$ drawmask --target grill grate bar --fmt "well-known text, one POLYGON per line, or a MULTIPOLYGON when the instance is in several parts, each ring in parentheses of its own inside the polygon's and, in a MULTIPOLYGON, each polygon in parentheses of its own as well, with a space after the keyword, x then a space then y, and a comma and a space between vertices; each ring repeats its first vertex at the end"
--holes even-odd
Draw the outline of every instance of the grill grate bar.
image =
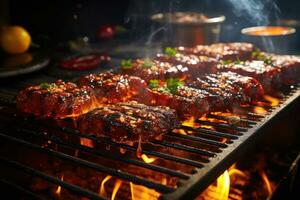
POLYGON ((131 164, 163 173, 184 179, 188 179, 189 175, 182 172, 175 171, 167 168, 143 162, 139 160, 135 160, 124 157, 116 156, 109 153, 100 151, 93 148, 68 142, 62 141, 60 138, 53 136, 50 137, 43 134, 44 133, 40 133, 33 131, 24 129, 20 129, 18 130, 24 132, 27 134, 31 134, 35 136, 41 137, 44 139, 49 140, 56 143, 66 147, 71 147, 83 151, 106 158, 131 164))
POLYGON ((26 141, 22 140, 0 133, 0 137, 7 139, 13 142, 18 143, 29 148, 36 150, 40 152, 46 153, 53 156, 74 162, 77 164, 94 169, 101 172, 120 178, 134 183, 136 184, 143 185, 149 188, 154 189, 160 192, 166 193, 174 191, 174 189, 161 184, 159 184, 149 181, 146 179, 135 176, 122 171, 110 168, 90 162, 82 159, 78 158, 59 152, 49 149, 41 147, 38 145, 33 144, 26 141))
POLYGON ((195 133, 199 132, 200 133, 204 133, 215 136, 219 137, 223 137, 229 139, 238 139, 238 136, 239 134, 234 135, 230 134, 217 131, 208 129, 200 128, 195 128, 187 126, 182 126, 181 128, 185 129, 186 130, 194 131, 195 133))
POLYGON ((171 133, 167 134, 173 137, 181 138, 190 140, 195 141, 201 142, 207 144, 216 146, 222 148, 226 148, 227 146, 226 144, 216 141, 208 139, 195 136, 189 135, 185 135, 178 133, 171 132, 171 133))
MULTIPOLYGON (((68 134, 81 137, 90 139, 96 142, 99 141, 100 141, 108 145, 112 145, 121 148, 131 151, 137 151, 137 148, 135 147, 124 144, 114 142, 110 140, 106 139, 102 139, 102 140, 94 135, 90 134, 83 134, 76 130, 66 127, 51 126, 50 128, 54 129, 55 128, 64 132, 68 134)), ((142 153, 162 158, 169 160, 175 161, 179 163, 185 164, 201 168, 204 165, 200 162, 196 161, 185 158, 180 157, 160 152, 155 151, 145 150, 142 149, 142 153)), ((46 124, 44 125, 49 127, 49 125, 46 124)))
POLYGON ((246 113, 244 109, 240 111, 237 110, 233 113, 235 114, 248 116, 246 117, 256 118, 254 119, 259 120, 265 117, 264 115, 255 113, 251 111, 248 110, 246 113))
POLYGON ((14 190, 19 192, 25 195, 26 195, 32 199, 41 200, 43 200, 43 198, 30 191, 27 189, 16 184, 11 182, 4 179, 0 179, 0 184, 6 185, 9 186, 9 187, 14 189, 14 190))
POLYGON ((237 126, 223 123, 219 123, 207 121, 197 119, 195 120, 198 124, 199 123, 203 125, 208 125, 216 127, 228 129, 232 129, 238 131, 246 132, 247 130, 246 128, 238 127, 237 126))
POLYGON ((172 143, 166 141, 162 141, 154 140, 156 141, 152 141, 148 142, 151 144, 151 143, 155 145, 159 145, 173 148, 190 152, 199 154, 205 156, 212 157, 216 155, 216 154, 209 151, 207 151, 200 149, 192 147, 185 145, 180 144, 172 143))
MULTIPOLYGON (((224 120, 228 121, 229 119, 229 117, 224 116, 220 116, 213 114, 210 113, 206 115, 208 117, 217 119, 224 120)), ((241 118, 240 117, 239 122, 247 123, 249 125, 254 125, 258 123, 255 121, 243 118, 241 118)))
POLYGON ((27 173, 38 177, 43 179, 49 182, 53 183, 69 190, 79 195, 85 196, 92 199, 104 200, 106 199, 93 192, 91 192, 78 186, 71 184, 68 183, 63 181, 58 178, 47 175, 47 174, 40 171, 24 165, 20 163, 13 161, 7 159, 3 157, 0 157, 0 163, 8 166, 22 170, 27 173))

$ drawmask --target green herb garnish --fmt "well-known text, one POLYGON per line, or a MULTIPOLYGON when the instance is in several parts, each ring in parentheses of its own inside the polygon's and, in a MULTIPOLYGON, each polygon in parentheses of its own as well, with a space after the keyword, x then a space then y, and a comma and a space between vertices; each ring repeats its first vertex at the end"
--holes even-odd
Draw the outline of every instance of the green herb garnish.
POLYGON ((225 65, 233 63, 233 61, 231 60, 222 60, 221 63, 225 65))
POLYGON ((153 63, 151 59, 147 58, 145 60, 144 58, 144 63, 142 65, 143 68, 149 68, 154 65, 153 64, 153 63))
POLYGON ((160 87, 159 86, 159 80, 152 79, 154 80, 150 80, 148 85, 151 89, 156 88, 160 87))
POLYGON ((133 66, 132 65, 131 59, 125 60, 126 59, 122 60, 121 61, 121 67, 125 69, 129 69, 133 66))
POLYGON ((267 55, 262 52, 258 50, 255 50, 257 51, 252 52, 252 59, 255 59, 263 61, 265 64, 269 65, 273 65, 273 61, 271 56, 265 56, 267 55))
POLYGON ((177 50, 173 48, 169 47, 166 47, 164 52, 166 53, 164 54, 168 54, 167 55, 172 57, 176 56, 177 52, 177 50))
POLYGON ((264 59, 264 63, 268 65, 273 65, 273 62, 272 57, 267 57, 269 58, 264 59))
POLYGON ((169 78, 171 79, 167 79, 166 84, 166 86, 170 93, 175 94, 177 91, 179 87, 184 85, 184 82, 177 78, 169 78))
POLYGON ((241 61, 238 55, 236 58, 236 61, 233 63, 237 64, 241 64, 241 61))
POLYGON ((253 51, 251 54, 251 58, 254 59, 255 59, 262 53, 258 50, 253 51))
POLYGON ((51 90, 57 87, 58 86, 54 83, 48 84, 50 83, 42 83, 38 86, 42 89, 44 89, 51 90))

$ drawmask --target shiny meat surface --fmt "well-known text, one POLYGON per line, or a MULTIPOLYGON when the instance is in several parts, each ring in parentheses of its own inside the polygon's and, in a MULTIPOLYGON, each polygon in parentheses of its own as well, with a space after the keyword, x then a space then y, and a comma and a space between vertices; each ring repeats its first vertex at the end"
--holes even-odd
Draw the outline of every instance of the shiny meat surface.
POLYGON ((272 87, 274 83, 280 81, 280 69, 276 68, 269 64, 267 64, 263 61, 255 60, 251 61, 239 62, 233 62, 226 64, 219 64, 217 68, 218 71, 231 71, 237 73, 241 75, 248 76, 256 79, 261 83, 264 88, 265 91, 269 92, 273 90, 274 88, 272 87))
POLYGON ((87 86, 92 87, 96 95, 98 102, 103 103, 114 103, 127 101, 132 100, 135 96, 140 95, 144 94, 144 92, 146 96, 147 90, 146 92, 147 85, 145 81, 138 77, 131 76, 127 75, 115 74, 109 72, 97 74, 92 74, 84 76, 79 79, 79 86, 87 86))
POLYGON ((122 73, 130 75, 135 76, 141 77, 143 79, 147 82, 148 82, 153 79, 166 79, 171 77, 184 78, 188 75, 188 70, 187 66, 185 66, 178 64, 172 64, 167 62, 163 62, 154 59, 146 61, 141 59, 136 59, 138 60, 133 61, 132 66, 129 68, 122 68, 122 73))
POLYGON ((155 59, 156 59, 162 62, 166 62, 170 63, 174 65, 180 65, 187 68, 188 69, 187 73, 186 73, 188 77, 195 77, 211 72, 215 68, 218 63, 219 62, 215 59, 210 57, 205 56, 191 55, 187 55, 179 53, 175 53, 177 54, 174 56, 170 56, 162 54, 158 54, 155 59))
POLYGON ((221 72, 214 74, 209 74, 188 82, 188 86, 208 91, 209 93, 213 94, 218 98, 215 98, 215 102, 210 102, 215 109, 218 110, 227 109, 236 104, 252 103, 262 98, 264 94, 264 91, 261 84, 255 79, 247 76, 243 76, 233 72, 221 72))
POLYGON ((41 117, 47 117, 62 118, 70 116, 77 116, 81 114, 89 111, 95 107, 95 96, 92 89, 88 86, 84 86, 80 87, 73 83, 69 82, 65 82, 61 80, 57 80, 56 82, 49 84, 45 83, 35 86, 31 86, 19 92, 16 100, 18 110, 24 113, 30 114, 41 117))
POLYGON ((256 50, 255 46, 253 44, 247 43, 215 43, 217 44, 207 45, 199 45, 195 47, 192 48, 180 47, 177 48, 177 51, 184 54, 204 55, 206 56, 215 58, 221 60, 231 60, 233 61, 238 60, 242 60, 242 61, 251 59, 251 56, 252 52, 256 50))
POLYGON ((112 105, 107 105, 96 109, 80 117, 78 121, 79 130, 83 133, 94 134, 98 136, 103 136, 110 137, 114 141, 122 143, 131 142, 145 142, 163 134, 167 133, 180 125, 175 111, 167 107, 154 107, 136 103, 134 102, 129 102, 127 103, 119 103, 112 105))

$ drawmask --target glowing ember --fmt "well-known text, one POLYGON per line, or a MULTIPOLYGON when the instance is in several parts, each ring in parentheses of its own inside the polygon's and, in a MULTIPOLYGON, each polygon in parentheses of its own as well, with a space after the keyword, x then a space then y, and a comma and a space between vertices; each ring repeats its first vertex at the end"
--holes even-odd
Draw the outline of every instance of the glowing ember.
POLYGON ((177 129, 173 130, 174 133, 178 133, 183 135, 187 135, 187 131, 186 131, 182 129, 177 129))
POLYGON ((159 197, 160 195, 161 194, 152 189, 150 189, 146 187, 140 185, 136 185, 131 182, 130 181, 131 198, 133 200, 147 199, 148 200, 157 200, 159 197))
POLYGON ((196 128, 200 126, 195 123, 195 118, 193 117, 191 117, 189 118, 183 122, 182 123, 183 126, 194 127, 196 128))
POLYGON ((267 112, 264 108, 259 106, 255 106, 254 108, 254 112, 258 114, 263 115, 267 113, 267 112))
POLYGON ((239 122, 240 122, 241 119, 240 116, 236 115, 232 113, 215 112, 213 112, 211 113, 211 114, 222 117, 230 124, 235 124, 239 122))
POLYGON ((201 125, 198 127, 206 129, 214 130, 216 129, 212 126, 208 125, 201 125))
POLYGON ((268 196, 270 196, 271 195, 273 190, 272 187, 272 186, 266 174, 264 173, 266 172, 261 171, 263 172, 260 172, 262 178, 265 184, 265 186, 268 192, 268 196))
POLYGON ((151 163, 155 161, 157 159, 155 158, 151 158, 146 155, 147 154, 142 154, 141 159, 142 157, 142 160, 146 163, 151 163))
POLYGON ((116 180, 113 190, 111 198, 111 200, 114 200, 118 191, 122 184, 122 181, 118 179, 119 180, 116 180))
POLYGON ((80 139, 80 143, 81 145, 93 148, 94 146, 94 144, 92 140, 90 139, 81 137, 80 139))
POLYGON ((108 176, 107 176, 102 180, 100 188, 99 193, 101 196, 107 197, 107 194, 105 190, 105 183, 112 178, 109 174, 108 176))
POLYGON ((219 119, 211 118, 205 117, 207 116, 201 116, 203 117, 199 118, 199 120, 204 121, 212 122, 221 123, 227 123, 227 121, 219 119))
MULTIPOLYGON (((55 192, 59 197, 61 193, 61 187, 60 184, 55 192)), ((64 175, 62 175, 60 179, 61 179, 62 182, 64 178, 64 175)))
POLYGON ((279 103, 279 99, 277 99, 277 98, 266 95, 265 94, 264 99, 269 102, 270 102, 270 106, 274 107, 278 105, 279 103))

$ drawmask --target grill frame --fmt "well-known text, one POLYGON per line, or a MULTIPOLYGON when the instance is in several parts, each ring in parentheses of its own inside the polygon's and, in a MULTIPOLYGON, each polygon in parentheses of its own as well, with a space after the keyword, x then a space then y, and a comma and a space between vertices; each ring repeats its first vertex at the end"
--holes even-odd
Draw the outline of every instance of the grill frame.
MULTIPOLYGON (((246 129, 238 129, 234 126, 231 128, 244 133, 238 134, 230 134, 217 131, 199 128, 199 132, 204 132, 229 138, 233 143, 221 145, 222 152, 218 153, 213 153, 206 151, 204 152, 192 149, 188 150, 194 152, 201 154, 202 153, 206 156, 213 157, 206 163, 196 162, 188 159, 180 158, 176 158, 176 156, 170 157, 169 155, 161 154, 149 151, 142 151, 146 154, 169 159, 171 160, 188 164, 195 166, 196 173, 189 175, 185 175, 189 178, 187 180, 183 180, 184 175, 177 174, 182 177, 181 178, 178 183, 178 187, 174 190, 162 189, 165 193, 159 198, 164 199, 179 199, 194 198, 219 176, 226 169, 235 162, 238 157, 254 142, 267 126, 273 123, 277 118, 281 116, 283 112, 288 112, 293 104, 298 104, 300 101, 300 90, 298 86, 296 89, 280 101, 280 103, 277 107, 271 108, 266 116, 262 116, 252 113, 247 113, 250 115, 255 117, 258 121, 247 120, 243 119, 253 127, 246 129)), ((14 106, 15 104, 12 96, 6 94, 1 94, 0 99, 1 104, 10 106, 14 106)), ((82 135, 79 132, 69 128, 63 127, 56 127, 63 131, 71 133, 79 136, 88 138, 93 140, 97 140, 93 135, 82 135)), ((115 145, 128 150, 135 151, 136 149, 127 145, 119 144, 107 140, 107 143, 111 145, 115 145)), ((200 137, 182 136, 178 135, 178 137, 186 137, 191 140, 197 138, 201 142, 211 142, 200 137)), ((180 145, 175 146, 164 142, 160 142, 160 145, 166 146, 170 146, 174 148, 182 148, 186 150, 184 146, 180 145)), ((64 181, 60 181, 58 185, 65 186, 64 181)), ((157 186, 149 188, 157 189, 157 186)), ((157 144, 156 140, 153 144, 157 144)), ((194 130, 194 128, 189 128, 194 130)), ((213 145, 218 145, 217 143, 213 145)))

